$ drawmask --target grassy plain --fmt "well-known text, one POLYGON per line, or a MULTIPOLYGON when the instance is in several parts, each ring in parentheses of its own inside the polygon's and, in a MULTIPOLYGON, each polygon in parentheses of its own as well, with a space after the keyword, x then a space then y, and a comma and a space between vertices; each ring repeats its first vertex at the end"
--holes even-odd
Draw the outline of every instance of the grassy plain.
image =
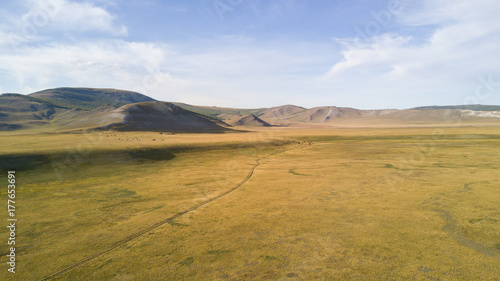
MULTIPOLYGON (((500 127, 455 127, 451 128, 309 129, 273 128, 244 133, 210 134, 179 134, 98 132, 71 134, 1 134, 0 169, 16 169, 18 190, 16 203, 18 220, 17 271, 15 275, 8 273, 6 263, 8 233, 2 226, 0 245, 1 280, 38 280, 98 253, 94 258, 57 276, 53 280, 329 280, 344 279, 379 280, 494 280, 500 276, 500 188, 500 127), (144 233, 149 227, 196 206, 197 208, 144 233), (217 198, 241 183, 252 172, 251 177, 240 187, 222 197, 217 198), (200 207, 211 198, 217 199, 200 207)), ((7 199, 6 188, 1 188, 0 198, 7 199)), ((0 181, 6 185, 6 172, 1 172, 0 181)), ((0 214, 5 223, 7 211, 0 214)))

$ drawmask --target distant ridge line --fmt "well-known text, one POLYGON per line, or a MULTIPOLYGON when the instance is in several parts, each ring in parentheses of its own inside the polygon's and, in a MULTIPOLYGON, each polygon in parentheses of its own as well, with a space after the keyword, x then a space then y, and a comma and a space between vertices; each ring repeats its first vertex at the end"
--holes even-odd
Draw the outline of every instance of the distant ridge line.
POLYGON ((423 106, 411 108, 409 109, 414 110, 430 110, 449 109, 459 109, 463 110, 484 111, 500 111, 500 105, 487 105, 475 104, 473 105, 464 105, 444 106, 423 106))

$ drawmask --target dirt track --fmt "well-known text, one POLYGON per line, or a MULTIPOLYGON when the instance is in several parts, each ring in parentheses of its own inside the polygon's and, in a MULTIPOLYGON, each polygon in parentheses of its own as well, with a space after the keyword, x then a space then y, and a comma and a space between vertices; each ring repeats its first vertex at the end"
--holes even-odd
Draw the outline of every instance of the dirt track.
POLYGON ((444 220, 445 224, 442 229, 446 233, 452 238, 460 244, 473 250, 481 254, 495 258, 500 259, 500 252, 496 249, 489 247, 467 237, 463 232, 457 222, 449 212, 443 209, 439 208, 434 208, 440 206, 439 201, 441 197, 456 193, 462 193, 472 191, 471 186, 475 184, 482 183, 488 183, 488 181, 483 181, 479 182, 473 182, 464 184, 464 188, 459 190, 443 193, 433 197, 425 201, 424 204, 430 204, 434 205, 433 211, 435 212, 444 220))
POLYGON ((78 261, 58 271, 44 277, 39 280, 50 280, 56 277, 60 276, 93 260, 108 253, 145 234, 168 223, 170 223, 174 220, 199 208, 225 196, 243 186, 252 176, 255 170, 260 164, 260 160, 276 153, 273 153, 262 157, 256 160, 256 164, 252 167, 248 174, 240 183, 233 187, 229 190, 222 193, 206 201, 194 206, 187 209, 161 221, 156 223, 153 225, 136 233, 131 235, 124 239, 115 243, 115 244, 108 248, 78 261))

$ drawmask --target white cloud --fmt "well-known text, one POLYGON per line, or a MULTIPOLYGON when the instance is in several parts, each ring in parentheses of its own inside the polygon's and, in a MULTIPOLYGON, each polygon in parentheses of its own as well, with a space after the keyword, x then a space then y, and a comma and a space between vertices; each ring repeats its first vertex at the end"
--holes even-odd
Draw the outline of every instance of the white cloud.
MULTIPOLYGON (((381 34, 362 41, 358 38, 351 38, 339 40, 345 48, 340 52, 344 59, 334 64, 324 78, 332 83, 350 83, 352 89, 367 92, 368 89, 387 94, 393 93, 393 99, 397 99, 397 91, 406 93, 407 98, 413 95, 431 95, 430 100, 445 100, 446 95, 454 95, 460 99, 474 92, 474 83, 478 83, 478 77, 493 74, 500 74, 498 70, 498 49, 500 45, 500 23, 496 17, 500 12, 500 7, 496 1, 468 1, 428 0, 420 2, 420 6, 405 10, 399 16, 398 21, 410 26, 434 29, 430 37, 414 38, 420 36, 418 32, 411 37, 395 34, 381 34)), ((405 100, 401 99, 400 104, 404 104, 405 100)))
POLYGON ((346 48, 341 52, 344 59, 333 66, 329 75, 334 75, 357 67, 365 71, 378 64, 390 66, 389 72, 396 68, 400 70, 409 70, 411 62, 417 62, 412 65, 425 65, 446 64, 453 68, 460 64, 469 62, 473 65, 480 63, 485 63, 481 65, 484 71, 492 71, 495 62, 489 56, 496 54, 500 32, 500 22, 495 18, 483 15, 492 15, 491 10, 497 10, 497 15, 500 11, 500 7, 493 1, 480 1, 478 5, 467 1, 452 1, 443 0, 439 1, 424 1, 423 6, 413 13, 408 12, 402 16, 402 22, 417 25, 437 25, 431 37, 426 39, 426 43, 418 45, 413 44, 412 38, 393 34, 384 34, 373 37, 363 45, 355 44, 355 39, 342 40, 346 48), (488 69, 484 69, 486 63, 491 65, 488 69), (452 23, 448 20, 453 17, 452 23), (422 11, 423 7, 427 8, 422 11))
POLYGON ((165 47, 156 44, 128 42, 119 40, 102 42, 82 42, 77 45, 59 44, 52 44, 39 47, 33 46, 20 46, 16 54, 0 54, 0 72, 8 77, 4 86, 17 89, 22 89, 23 93, 29 93, 30 91, 65 85, 70 86, 112 87, 120 87, 124 89, 134 89, 148 92, 157 90, 163 83, 175 81, 174 77, 162 69, 163 65, 168 54, 165 47))
POLYGON ((412 1, 413 5, 404 9, 400 15, 399 20, 404 24, 414 26, 436 25, 451 24, 459 22, 467 22, 481 20, 491 20, 497 18, 499 9, 497 0, 478 0, 474 1, 460 0, 426 0, 424 1, 412 1))
POLYGON ((77 33, 88 32, 100 32, 117 36, 127 36, 127 27, 115 24, 115 17, 103 8, 97 6, 90 2, 78 2, 67 0, 26 0, 27 7, 30 7, 29 11, 21 16, 21 32, 26 37, 33 36, 55 32, 77 33))
MULTIPOLYGON (((160 69, 159 64, 164 58, 163 50, 154 44, 127 42, 119 40, 109 40, 95 39, 96 31, 105 35, 121 36, 126 34, 126 28, 115 24, 114 16, 104 9, 89 2, 78 2, 67 0, 25 0, 24 4, 27 12, 17 14, 13 13, 8 14, 2 11, 6 15, 0 24, 0 76, 4 90, 27 93, 34 90, 63 85, 83 85, 111 87, 124 84, 121 79, 128 82, 127 86, 131 87, 143 83, 131 74, 135 72, 142 76, 149 75, 150 69, 160 69), (69 42, 60 34, 70 37, 74 35, 80 38, 77 44, 69 42), (84 32, 89 32, 89 36, 81 36, 84 32)), ((158 71, 157 77, 161 77, 162 73, 158 71)))
MULTIPOLYGON (((408 107, 420 105, 460 103, 475 90, 480 78, 492 74, 495 82, 500 78, 497 65, 500 42, 500 24, 494 16, 500 10, 490 1, 480 0, 476 5, 464 1, 420 1, 421 5, 406 8, 393 19, 394 25, 403 24, 403 29, 391 28, 392 33, 378 34, 369 38, 344 38, 332 43, 306 42, 290 39, 262 40, 245 34, 224 36, 218 35, 178 45, 134 42, 116 38, 123 29, 107 9, 113 2, 102 4, 110 0, 101 0, 97 5, 89 2, 64 0, 31 1, 30 12, 23 15, 27 21, 43 3, 61 3, 59 7, 46 12, 51 17, 44 27, 42 17, 39 22, 37 37, 23 37, 5 25, 0 25, 0 76, 3 90, 27 93, 42 89, 63 86, 109 87, 135 90, 161 100, 225 106, 256 107, 294 103, 305 106, 326 105, 352 106, 363 108, 408 107), (60 32, 75 35, 76 40, 61 40, 60 32), (15 49, 8 49, 12 38, 20 42, 15 49), (412 31, 411 36, 397 30, 412 31)), ((483 103, 500 102, 500 98, 492 98, 483 103)), ((281 1, 283 8, 293 7, 281 1)), ((17 18, 18 23, 22 17, 21 12, 17 18)))
POLYGON ((376 70, 392 66, 393 67, 385 70, 386 71, 394 70, 394 64, 398 62, 398 55, 401 51, 400 50, 407 47, 411 37, 404 37, 393 34, 383 34, 383 35, 372 37, 370 41, 361 46, 355 40, 336 40, 344 45, 344 50, 340 51, 343 57, 343 60, 335 64, 327 75, 328 76, 332 76, 338 74, 357 68, 362 67, 359 71, 362 72, 376 70))
POLYGON ((109 87, 138 91, 161 100, 190 102, 196 104, 211 104, 221 106, 240 106, 245 107, 271 105, 279 105, 284 94, 291 102, 299 90, 300 79, 306 81, 321 71, 318 66, 326 67, 325 54, 334 55, 329 46, 319 46, 315 44, 294 42, 292 49, 290 42, 277 42, 257 47, 249 37, 227 36, 201 46, 172 46, 163 44, 132 42, 121 40, 91 40, 81 41, 76 44, 72 42, 46 43, 34 45, 20 45, 15 52, 0 52, 0 73, 6 74, 1 79, 5 90, 29 93, 47 88, 66 86, 109 87), (296 87, 292 91, 288 88, 295 83, 296 87))
MULTIPOLYGON (((244 40, 238 37, 225 38, 223 42, 218 42, 217 47, 210 47, 199 50, 183 50, 168 58, 167 63, 174 74, 182 77, 186 82, 182 94, 177 96, 177 100, 199 104, 206 104, 222 106, 258 107, 263 106, 279 105, 297 100, 295 97, 309 91, 306 86, 315 76, 326 68, 330 57, 335 55, 331 50, 331 45, 303 42, 277 42, 256 46, 251 38, 244 40)), ((306 101, 302 99, 301 104, 306 101)))

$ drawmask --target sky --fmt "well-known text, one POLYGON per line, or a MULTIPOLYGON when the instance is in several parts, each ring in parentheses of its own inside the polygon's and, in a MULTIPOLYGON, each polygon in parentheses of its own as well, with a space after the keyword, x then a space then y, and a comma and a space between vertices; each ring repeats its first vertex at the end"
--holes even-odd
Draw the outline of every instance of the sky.
POLYGON ((27 94, 50 88, 63 87, 111 88, 136 91, 162 101, 173 101, 199 105, 247 108, 270 107, 291 104, 307 107, 324 106, 342 106, 363 109, 407 108, 429 105, 500 104, 500 5, 497 0, 320 0, 186 0, 4 0, 0 5, 0 93, 16 93, 27 94))

